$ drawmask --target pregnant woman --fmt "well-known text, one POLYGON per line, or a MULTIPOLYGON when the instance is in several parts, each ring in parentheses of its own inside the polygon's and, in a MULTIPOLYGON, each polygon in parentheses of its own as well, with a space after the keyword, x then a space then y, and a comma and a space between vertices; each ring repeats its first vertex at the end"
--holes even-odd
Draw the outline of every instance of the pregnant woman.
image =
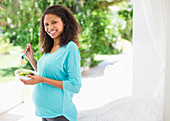
POLYGON ((41 58, 37 62, 34 57, 34 53, 31 44, 27 44, 25 51, 28 49, 26 56, 27 59, 31 64, 34 70, 38 72, 38 76, 28 76, 32 80, 20 80, 26 85, 35 85, 33 93, 33 101, 35 105, 35 112, 36 116, 42 117, 42 121, 77 121, 77 110, 75 105, 72 101, 72 96, 73 98, 74 93, 78 93, 81 87, 81 82, 80 59, 80 54, 78 49, 79 45, 78 36, 80 33, 81 28, 70 10, 63 6, 59 5, 54 5, 47 8, 44 12, 41 19, 40 28, 40 35, 39 44, 43 54, 41 58))

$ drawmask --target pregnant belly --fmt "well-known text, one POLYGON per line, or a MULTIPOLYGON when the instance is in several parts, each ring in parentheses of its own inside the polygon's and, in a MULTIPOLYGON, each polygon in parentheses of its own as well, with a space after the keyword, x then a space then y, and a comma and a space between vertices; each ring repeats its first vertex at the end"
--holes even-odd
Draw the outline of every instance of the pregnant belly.
POLYGON ((62 90, 57 88, 52 88, 54 87, 50 88, 48 85, 42 86, 44 85, 36 85, 33 92, 33 101, 35 105, 36 110, 42 111, 42 112, 44 111, 49 113, 51 111, 57 113, 58 113, 62 112, 63 106, 63 92, 62 90))

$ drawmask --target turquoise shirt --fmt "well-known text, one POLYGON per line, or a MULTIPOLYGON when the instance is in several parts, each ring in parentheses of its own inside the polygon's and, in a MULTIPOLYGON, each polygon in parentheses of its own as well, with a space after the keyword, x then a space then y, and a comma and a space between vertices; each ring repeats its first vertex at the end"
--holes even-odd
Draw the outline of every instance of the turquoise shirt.
POLYGON ((80 54, 77 45, 72 41, 71 41, 66 45, 61 47, 56 51, 50 54, 48 53, 45 54, 38 60, 37 65, 37 71, 40 76, 48 78, 55 80, 63 81, 63 89, 60 89, 51 85, 44 83, 39 83, 35 85, 33 93, 33 101, 35 105, 35 112, 37 116, 45 118, 52 118, 63 115, 64 116, 69 120, 72 121, 77 121, 77 110, 75 105, 72 101, 72 100, 74 93, 78 93, 81 87, 81 80, 80 59, 80 54))

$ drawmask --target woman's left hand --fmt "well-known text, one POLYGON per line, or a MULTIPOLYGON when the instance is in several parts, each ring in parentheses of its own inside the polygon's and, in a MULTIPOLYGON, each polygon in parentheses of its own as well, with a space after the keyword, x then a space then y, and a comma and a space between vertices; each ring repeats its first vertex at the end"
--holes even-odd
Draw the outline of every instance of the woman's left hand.
POLYGON ((32 78, 30 80, 26 80, 20 79, 25 85, 32 85, 37 84, 42 82, 43 78, 42 76, 36 75, 38 76, 33 76, 27 75, 28 78, 32 78))

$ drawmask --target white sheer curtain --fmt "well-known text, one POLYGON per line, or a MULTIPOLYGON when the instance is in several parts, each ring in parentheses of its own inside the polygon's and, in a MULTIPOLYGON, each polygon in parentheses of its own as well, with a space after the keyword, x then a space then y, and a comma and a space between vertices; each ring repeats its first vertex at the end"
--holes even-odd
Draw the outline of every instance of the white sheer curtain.
POLYGON ((167 5, 166 7, 167 0, 141 0, 141 4, 144 12, 144 14, 148 29, 149 29, 149 33, 151 37, 152 41, 156 51, 159 56, 161 62, 160 71, 160 79, 155 90, 155 92, 153 96, 161 101, 163 101, 164 97, 164 88, 165 74, 165 70, 166 62, 165 64, 166 48, 166 34, 167 18, 166 20, 167 14, 167 5))

